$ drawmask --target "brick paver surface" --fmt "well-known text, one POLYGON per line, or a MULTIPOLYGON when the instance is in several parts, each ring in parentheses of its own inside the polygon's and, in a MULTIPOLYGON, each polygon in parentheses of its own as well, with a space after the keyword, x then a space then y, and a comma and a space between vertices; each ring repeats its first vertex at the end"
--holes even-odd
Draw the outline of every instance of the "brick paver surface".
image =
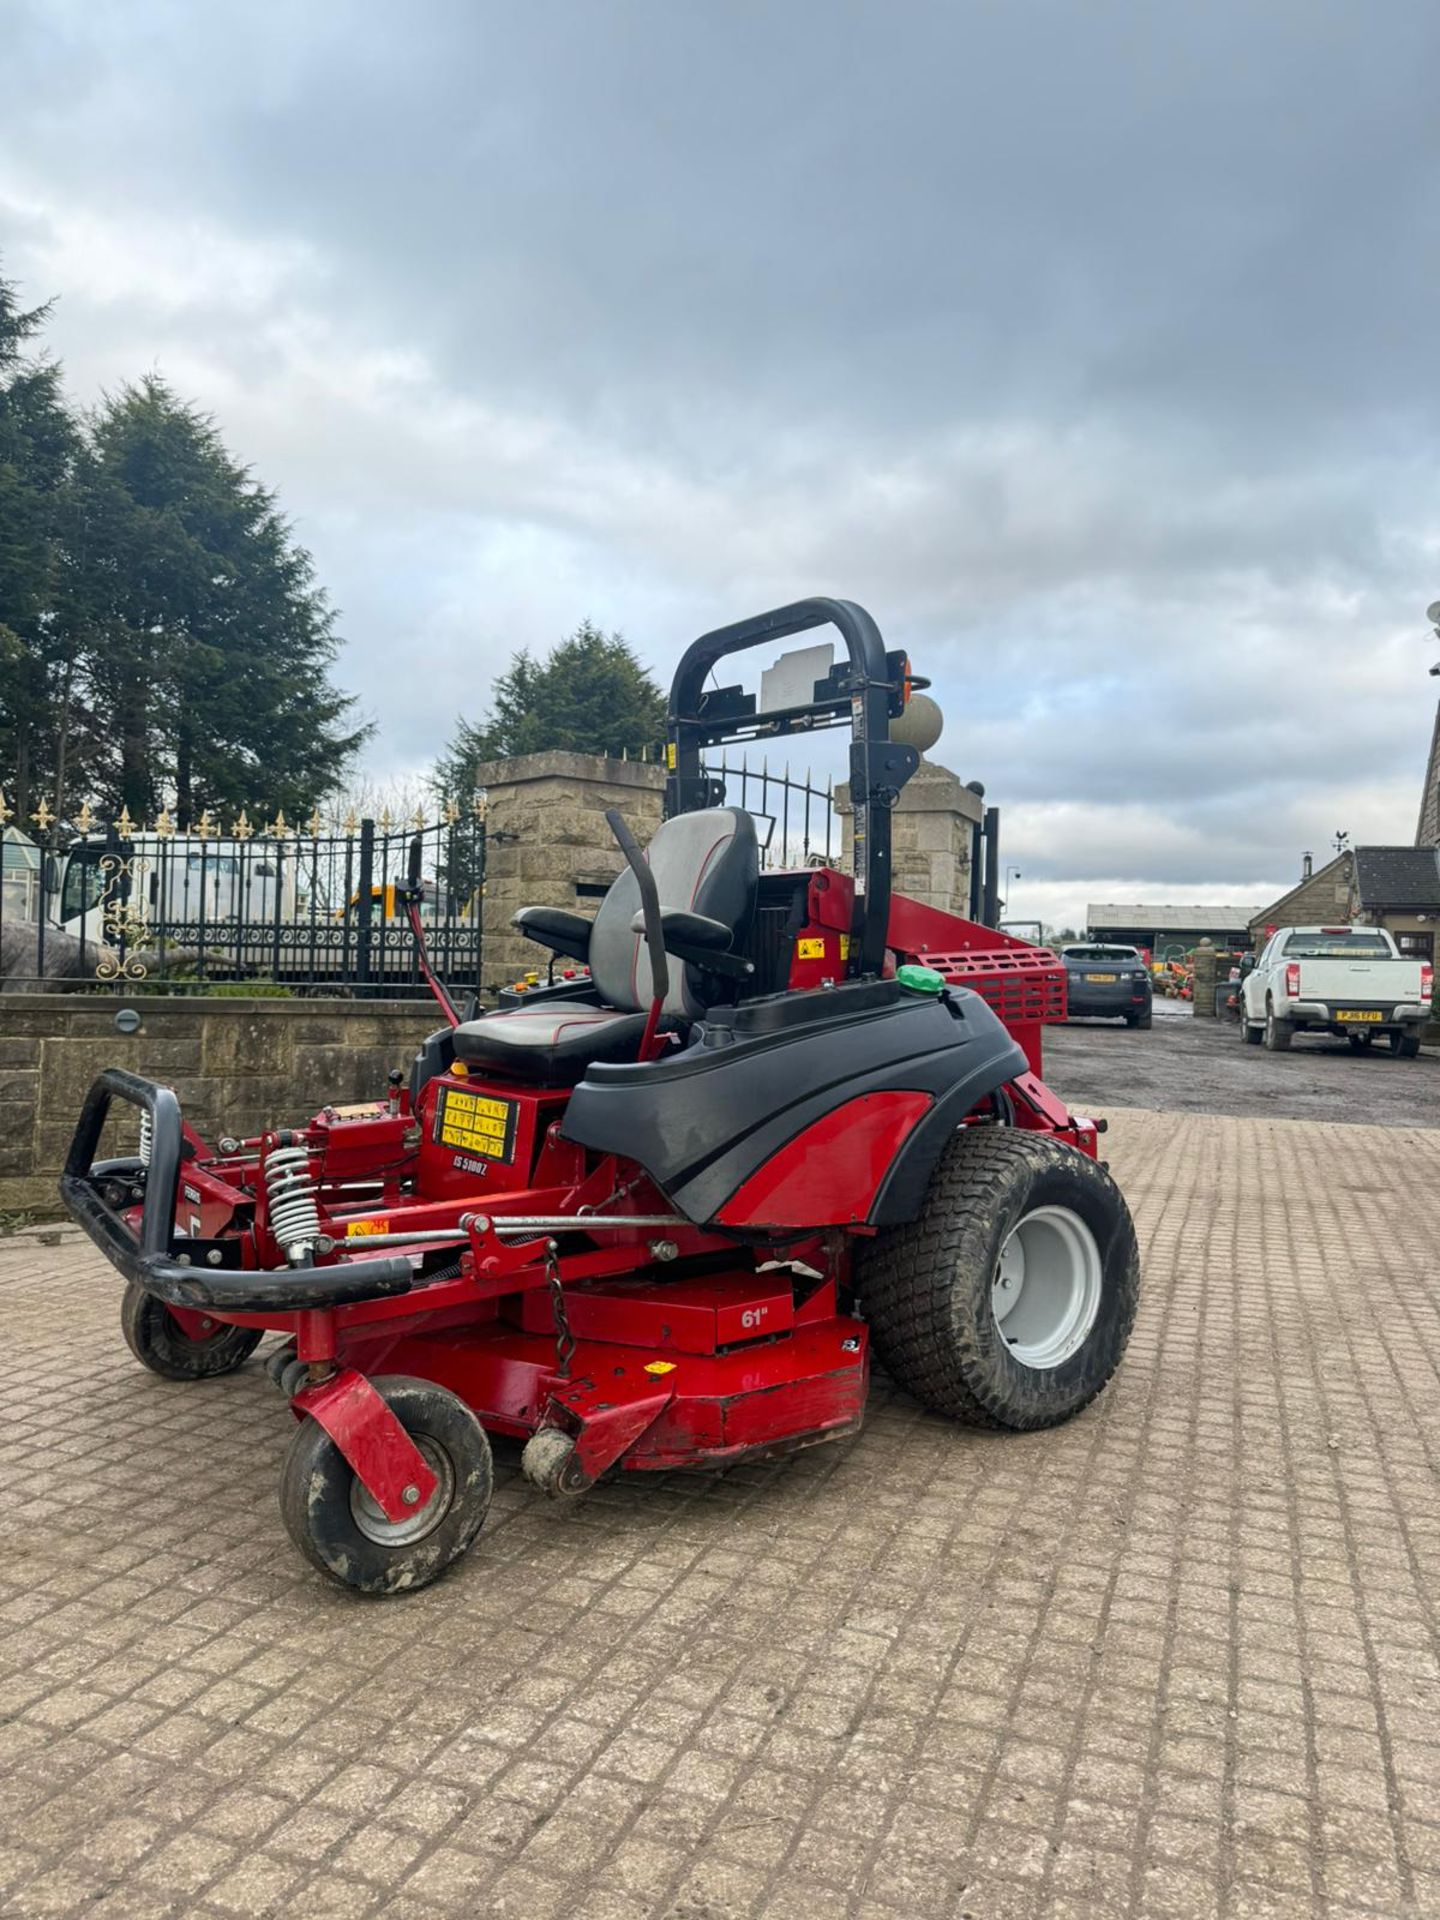
POLYGON ((366 1603, 320 1583, 282 1534, 273 1488, 290 1421, 257 1363, 221 1382, 172 1386, 140 1371, 120 1343, 115 1280, 81 1242, 0 1248, 6 1354, 0 1576, 0 1908, 6 1915, 490 1915, 579 1920, 963 1916, 1440 1915, 1440 1359, 1434 1203, 1440 1132, 1120 1114, 1106 1144, 1138 1218, 1146 1263, 1142 1309, 1126 1366, 1105 1399, 1065 1430, 1023 1438, 966 1434, 879 1386, 858 1439, 726 1478, 625 1479, 568 1508, 532 1496, 502 1445, 497 1497, 479 1548, 439 1586, 407 1600, 366 1603))

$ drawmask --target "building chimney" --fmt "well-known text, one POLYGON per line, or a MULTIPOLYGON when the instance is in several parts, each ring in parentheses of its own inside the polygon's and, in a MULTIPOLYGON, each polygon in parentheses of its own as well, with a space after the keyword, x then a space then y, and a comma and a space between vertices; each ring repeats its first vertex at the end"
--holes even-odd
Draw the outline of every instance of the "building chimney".
POLYGON ((1313 876, 1313 854, 1308 851, 1303 854, 1302 879, 1307 880, 1313 876))

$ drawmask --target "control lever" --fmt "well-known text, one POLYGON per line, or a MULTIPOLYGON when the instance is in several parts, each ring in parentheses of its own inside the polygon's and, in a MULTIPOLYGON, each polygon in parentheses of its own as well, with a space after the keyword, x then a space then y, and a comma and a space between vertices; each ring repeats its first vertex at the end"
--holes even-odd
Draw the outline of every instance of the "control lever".
POLYGON ((641 1060, 654 1058, 661 1049, 658 1043, 658 1028, 669 986, 668 960, 665 948, 658 887, 654 875, 622 814, 616 809, 608 809, 605 816, 639 888, 646 942, 652 975, 652 999, 640 1051, 641 1060))

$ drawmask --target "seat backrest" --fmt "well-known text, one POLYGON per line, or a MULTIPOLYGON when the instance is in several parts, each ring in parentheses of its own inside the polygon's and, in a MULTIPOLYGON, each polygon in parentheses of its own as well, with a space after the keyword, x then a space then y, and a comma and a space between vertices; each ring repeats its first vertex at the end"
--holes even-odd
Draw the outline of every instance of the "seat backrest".
MULTIPOLYGON (((662 911, 689 911, 731 927, 733 945, 743 938, 754 908, 760 866, 754 818, 737 808, 717 808, 677 815, 662 824, 649 843, 645 856, 654 874, 662 911)), ((639 884, 628 866, 608 889, 595 920, 588 950, 591 974, 603 1003, 633 1012, 648 1007, 653 996, 652 973, 644 936, 632 931, 631 923, 641 906, 639 884)), ((692 1019, 704 1011, 703 976, 671 957, 665 1011, 669 1015, 692 1019)))

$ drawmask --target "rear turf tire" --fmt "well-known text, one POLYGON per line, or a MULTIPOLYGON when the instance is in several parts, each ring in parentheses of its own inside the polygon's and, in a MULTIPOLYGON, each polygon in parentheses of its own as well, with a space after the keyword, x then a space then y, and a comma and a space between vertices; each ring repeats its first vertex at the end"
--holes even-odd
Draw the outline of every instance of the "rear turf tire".
POLYGON ((151 1372, 171 1380, 194 1380, 232 1373, 244 1363, 264 1336, 261 1329, 232 1326, 220 1321, 214 1322, 214 1331, 197 1338, 186 1332, 164 1303, 132 1281, 126 1287, 121 1306, 121 1329, 132 1354, 151 1372))
POLYGON ((862 1244, 856 1255, 856 1287, 878 1359, 895 1381, 930 1410, 973 1426, 1016 1431, 1053 1427, 1075 1415, 1101 1392, 1120 1362, 1136 1315, 1139 1280, 1138 1251, 1129 1211, 1108 1172, 1074 1147, 1013 1129, 965 1128, 952 1139, 934 1172, 919 1219, 862 1244), (1001 1292, 1019 1281, 1013 1302, 1001 1292), (1069 1296, 1075 1305, 1067 1321, 1063 1302, 1069 1296))

